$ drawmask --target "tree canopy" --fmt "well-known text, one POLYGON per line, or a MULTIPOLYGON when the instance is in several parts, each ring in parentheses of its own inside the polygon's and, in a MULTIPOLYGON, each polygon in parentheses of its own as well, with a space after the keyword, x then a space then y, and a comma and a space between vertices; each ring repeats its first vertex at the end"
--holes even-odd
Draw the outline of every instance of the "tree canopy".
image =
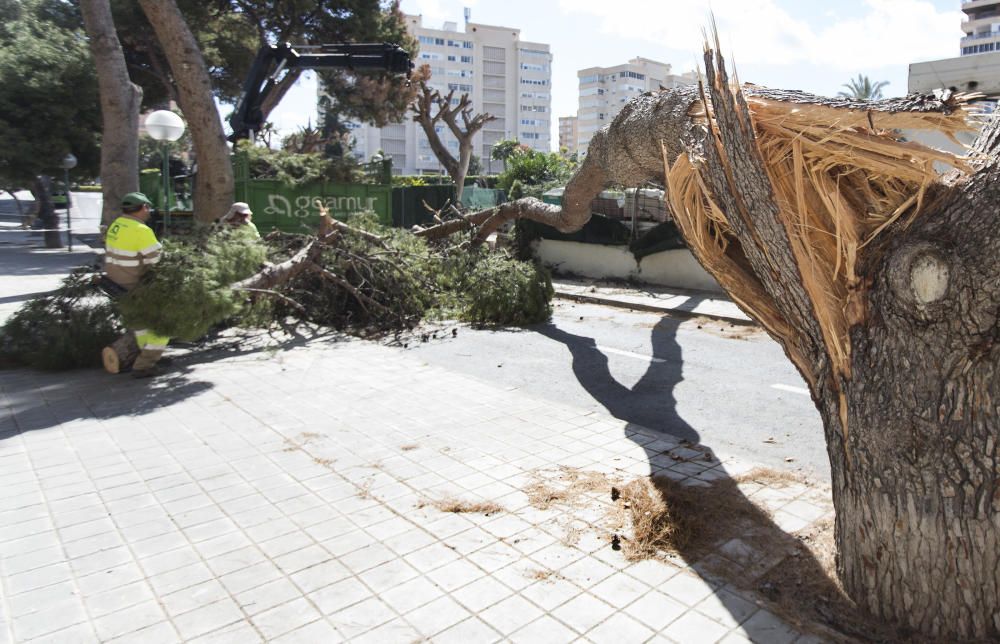
MULTIPOLYGON (((394 42, 415 53, 417 49, 414 39, 407 34, 404 19, 397 2, 369 0, 177 0, 177 4, 199 44, 211 77, 215 99, 232 105, 239 98, 251 64, 261 45, 287 42, 298 46, 345 42, 394 42)), ((321 110, 330 114, 327 120, 336 124, 348 119, 370 121, 380 125, 402 119, 416 91, 405 83, 407 79, 381 72, 353 72, 346 70, 318 70, 328 96, 322 102, 321 110)), ((133 80, 143 88, 145 106, 157 106, 177 98, 174 81, 165 57, 144 14, 133 0, 112 0, 116 24, 133 80)), ((302 70, 287 70, 277 85, 272 98, 264 107, 265 117, 302 74, 302 70)))
POLYGON ((80 25, 82 20, 75 5, 58 0, 0 0, 0 97, 0 138, 4 143, 0 148, 0 182, 28 186, 36 175, 59 173, 61 159, 70 151, 77 157, 79 164, 74 176, 95 176, 99 161, 99 133, 101 128, 96 78, 90 53, 80 25))

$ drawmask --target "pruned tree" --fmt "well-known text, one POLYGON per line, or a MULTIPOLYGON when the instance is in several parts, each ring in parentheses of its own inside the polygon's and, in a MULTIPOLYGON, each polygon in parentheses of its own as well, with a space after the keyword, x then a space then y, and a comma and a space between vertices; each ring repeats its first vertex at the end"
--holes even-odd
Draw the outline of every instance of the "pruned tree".
POLYGON ((587 157, 566 189, 562 209, 528 198, 423 231, 429 237, 476 224, 480 239, 504 222, 523 216, 567 231, 580 228, 590 217, 589 202, 607 183, 637 185, 654 178, 666 185, 672 215, 693 253, 729 294, 777 340, 804 378, 822 418, 832 473, 839 578, 848 595, 871 614, 936 640, 1000 639, 1000 338, 1000 138, 1000 118, 994 117, 979 137, 969 162, 897 138, 899 128, 936 129, 949 134, 971 129, 963 97, 916 96, 872 102, 826 98, 731 83, 721 57, 707 50, 705 85, 674 89, 635 98, 592 140, 587 157), (957 170, 941 178, 932 167, 935 161, 949 162, 957 170))
POLYGON ((455 90, 450 90, 446 96, 429 86, 425 80, 421 80, 418 96, 411 107, 413 118, 422 128, 435 155, 456 186, 456 200, 460 200, 473 149, 473 139, 485 124, 497 118, 487 113, 474 114, 469 93, 463 93, 456 103, 454 99, 455 90), (457 158, 451 154, 439 135, 437 128, 442 121, 458 142, 459 150, 457 158))
POLYGON ((230 152, 219 114, 213 99, 211 79, 197 42, 174 0, 139 0, 140 5, 154 30, 158 41, 167 58, 178 93, 179 104, 190 129, 198 162, 198 170, 195 181, 195 219, 204 222, 214 221, 227 211, 232 202, 235 188, 233 171, 229 156, 230 152))
POLYGON ((101 160, 101 178, 103 198, 102 223, 108 225, 119 212, 119 205, 123 196, 138 189, 139 159, 138 132, 142 90, 130 80, 123 51, 117 36, 108 0, 80 0, 80 7, 97 73, 100 95, 102 121, 101 160))

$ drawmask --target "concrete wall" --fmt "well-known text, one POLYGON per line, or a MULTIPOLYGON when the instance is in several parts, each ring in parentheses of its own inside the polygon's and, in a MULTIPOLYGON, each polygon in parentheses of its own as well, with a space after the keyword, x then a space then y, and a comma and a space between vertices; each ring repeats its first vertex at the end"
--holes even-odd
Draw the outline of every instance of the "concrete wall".
POLYGON ((597 279, 602 278, 632 279, 649 284, 722 293, 722 288, 698 263, 688 249, 669 250, 645 257, 641 262, 637 262, 627 247, 548 240, 543 239, 532 243, 535 255, 546 265, 558 273, 568 273, 597 279))

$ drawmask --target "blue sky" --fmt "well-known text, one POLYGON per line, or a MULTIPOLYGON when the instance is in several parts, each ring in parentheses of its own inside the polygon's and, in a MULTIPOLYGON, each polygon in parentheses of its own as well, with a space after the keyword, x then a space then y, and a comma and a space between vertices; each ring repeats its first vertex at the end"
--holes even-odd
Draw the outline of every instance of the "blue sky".
MULTIPOLYGON (((676 72, 696 69, 701 61, 702 28, 709 24, 711 10, 719 26, 723 51, 734 62, 741 81, 826 95, 836 94, 844 83, 860 74, 891 83, 883 90, 887 96, 906 94, 908 63, 958 56, 962 17, 960 0, 727 0, 485 0, 401 0, 403 12, 423 15, 426 26, 438 26, 446 20, 462 23, 464 6, 471 9, 473 22, 521 28, 521 39, 550 44, 553 54, 553 142, 557 142, 557 117, 575 114, 577 98, 576 70, 592 66, 612 66, 639 55, 671 64, 676 72)), ((281 133, 289 133, 315 118, 316 78, 308 73, 271 116, 281 133)))

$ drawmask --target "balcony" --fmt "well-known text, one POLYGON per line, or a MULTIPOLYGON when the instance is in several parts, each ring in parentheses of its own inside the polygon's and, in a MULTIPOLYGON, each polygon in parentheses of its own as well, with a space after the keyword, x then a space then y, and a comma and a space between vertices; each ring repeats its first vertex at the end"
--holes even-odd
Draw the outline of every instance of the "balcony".
POLYGON ((961 40, 962 45, 974 43, 982 40, 989 39, 993 39, 1000 38, 1000 32, 991 32, 989 33, 979 34, 975 34, 964 37, 961 40))

